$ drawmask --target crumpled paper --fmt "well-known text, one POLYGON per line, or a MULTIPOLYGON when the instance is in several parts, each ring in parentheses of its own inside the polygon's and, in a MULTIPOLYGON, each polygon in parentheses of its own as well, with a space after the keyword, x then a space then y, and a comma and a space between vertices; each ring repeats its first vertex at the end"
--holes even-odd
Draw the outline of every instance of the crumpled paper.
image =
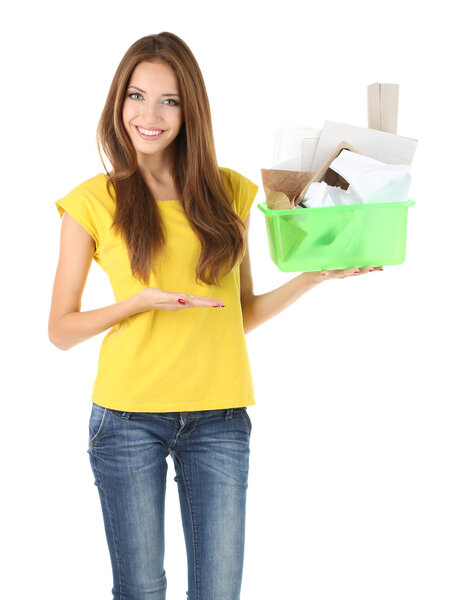
POLYGON ((304 195, 315 173, 272 169, 261 169, 262 180, 266 198, 267 208, 274 210, 290 209, 295 207, 304 197, 304 195))
POLYGON ((348 189, 344 189, 336 185, 329 185, 324 181, 311 183, 301 204, 308 208, 327 206, 344 205, 383 202, 407 201, 411 180, 410 165, 400 164, 388 164, 358 153, 353 153, 345 150, 329 165, 331 170, 348 182, 348 189))
POLYGON ((348 188, 348 182, 339 175, 329 169, 330 164, 340 154, 342 150, 346 149, 352 152, 359 152, 346 141, 342 141, 334 150, 326 161, 316 173, 308 172, 271 169, 261 169, 262 180, 266 198, 267 208, 272 210, 289 209, 293 209, 302 202, 309 187, 313 182, 325 180, 328 185, 340 186, 343 190, 348 188))

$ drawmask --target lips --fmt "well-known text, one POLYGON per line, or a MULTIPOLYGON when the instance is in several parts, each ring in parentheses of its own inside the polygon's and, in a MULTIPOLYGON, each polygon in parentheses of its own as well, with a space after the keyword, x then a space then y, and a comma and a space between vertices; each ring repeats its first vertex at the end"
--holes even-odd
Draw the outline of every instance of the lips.
POLYGON ((140 126, 136 126, 134 127, 140 128, 144 130, 152 132, 153 131, 165 131, 161 129, 163 128, 155 127, 148 127, 140 126))
POLYGON ((135 126, 136 129, 140 137, 144 140, 155 140, 161 137, 165 132, 165 130, 162 130, 158 128, 156 129, 145 128, 141 128, 147 131, 161 131, 161 133, 159 134, 153 135, 145 134, 140 131, 138 126, 135 126))

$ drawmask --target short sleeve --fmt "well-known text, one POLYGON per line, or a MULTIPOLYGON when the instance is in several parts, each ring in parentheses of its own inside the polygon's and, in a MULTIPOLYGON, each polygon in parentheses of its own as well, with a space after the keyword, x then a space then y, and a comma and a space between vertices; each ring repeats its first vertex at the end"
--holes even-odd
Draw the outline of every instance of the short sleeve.
POLYGON ((244 221, 249 213, 259 188, 259 186, 254 183, 249 179, 238 173, 234 172, 233 180, 235 181, 234 187, 235 189, 235 203, 238 216, 244 221))
POLYGON ((97 255, 100 243, 100 237, 98 233, 97 220, 97 215, 96 210, 92 203, 90 194, 86 193, 83 186, 77 186, 68 194, 55 202, 60 217, 62 218, 64 210, 68 212, 94 239, 96 246, 95 255, 97 255))

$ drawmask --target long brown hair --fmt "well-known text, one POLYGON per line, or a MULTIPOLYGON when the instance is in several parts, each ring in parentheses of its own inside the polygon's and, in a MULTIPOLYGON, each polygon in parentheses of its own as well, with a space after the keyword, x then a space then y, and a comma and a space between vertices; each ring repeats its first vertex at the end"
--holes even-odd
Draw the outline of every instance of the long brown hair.
MULTIPOLYGON (((222 178, 228 176, 224 171, 220 171, 217 162, 208 97, 200 68, 192 52, 182 39, 168 31, 140 38, 125 53, 115 73, 97 129, 96 137, 99 154, 107 174, 107 189, 110 194, 110 183, 114 186, 116 207, 112 227, 119 232, 128 250, 133 276, 148 286, 150 268, 155 272, 155 263, 166 242, 166 230, 153 195, 144 180, 138 167, 136 151, 123 125, 122 114, 123 103, 132 72, 140 62, 161 59, 168 63, 176 73, 183 109, 184 121, 175 141, 175 159, 173 177, 176 188, 180 194, 185 214, 201 243, 202 250, 195 270, 195 280, 201 279, 205 284, 218 285, 219 271, 227 266, 226 275, 242 260, 245 250, 244 224, 234 211, 222 178), (108 172, 101 154, 101 146, 112 166, 112 173, 108 172)), ((231 181, 227 179, 231 190, 231 181)))

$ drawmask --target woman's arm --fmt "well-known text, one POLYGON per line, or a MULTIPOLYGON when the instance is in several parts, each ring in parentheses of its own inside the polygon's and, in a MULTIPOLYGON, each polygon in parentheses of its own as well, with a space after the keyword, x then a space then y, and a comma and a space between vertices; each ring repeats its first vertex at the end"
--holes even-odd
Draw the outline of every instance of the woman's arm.
POLYGON ((127 318, 144 310, 140 297, 136 295, 106 307, 80 313, 81 299, 90 267, 95 246, 95 242, 89 233, 65 210, 62 219, 59 259, 54 284, 48 326, 48 335, 51 342, 60 349, 67 350, 83 341, 104 331, 127 318))
MULTIPOLYGON (((361 269, 352 269, 328 271, 303 272, 278 288, 261 295, 254 295, 248 244, 247 251, 240 265, 240 292, 243 317, 244 331, 248 333, 286 308, 311 289, 327 279, 336 279, 366 273, 372 271, 372 266, 361 269)), ((246 227, 246 239, 249 232, 249 214, 244 222, 246 227)))

